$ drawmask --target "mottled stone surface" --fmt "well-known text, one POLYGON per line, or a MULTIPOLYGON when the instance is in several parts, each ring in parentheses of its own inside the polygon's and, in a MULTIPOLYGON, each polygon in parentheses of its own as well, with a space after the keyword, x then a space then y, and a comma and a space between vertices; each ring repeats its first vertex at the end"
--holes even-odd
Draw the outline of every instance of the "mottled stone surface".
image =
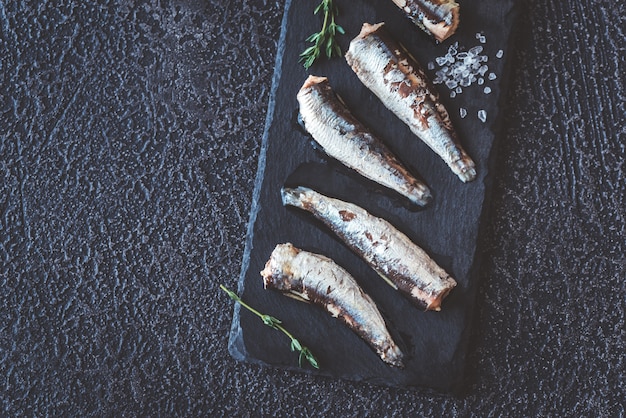
POLYGON ((626 10, 613 1, 549 2, 522 1, 505 131, 501 139, 490 221, 482 236, 483 264, 476 325, 470 345, 467 394, 459 399, 313 377, 235 362, 226 350, 233 304, 216 289, 219 282, 234 287, 239 270, 282 13, 282 2, 155 1, 151 2, 0 2, 0 214, 0 415, 184 415, 273 416, 334 413, 342 416, 443 415, 571 415, 618 416, 625 413, 626 288, 624 166, 626 135, 626 90, 622 76, 626 71, 626 10))

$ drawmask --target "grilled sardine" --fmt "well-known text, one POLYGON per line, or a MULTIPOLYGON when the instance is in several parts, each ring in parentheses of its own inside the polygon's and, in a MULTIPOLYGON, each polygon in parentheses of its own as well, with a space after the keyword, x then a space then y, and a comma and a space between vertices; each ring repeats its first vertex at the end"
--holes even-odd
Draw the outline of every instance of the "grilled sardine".
POLYGON ((346 57, 347 61, 364 85, 377 95, 384 105, 409 126, 412 132, 422 140, 445 161, 456 175, 464 182, 473 180, 476 175, 475 164, 463 149, 458 140, 447 111, 440 102, 438 94, 423 70, 414 58, 387 34, 383 27, 383 23, 372 25, 365 23, 359 35, 351 41, 346 57))
POLYGON ((367 178, 393 190, 403 195, 417 205, 424 206, 431 200, 432 196, 427 186, 415 178, 381 141, 374 136, 366 127, 353 116, 347 108, 334 93, 326 77, 319 77, 311 75, 307 79, 297 95, 301 117, 306 129, 321 146, 327 154, 367 178))
POLYGON ((327 225, 349 247, 362 258, 384 279, 393 287, 403 293, 418 307, 438 311, 444 298, 456 285, 456 281, 422 250, 405 235, 385 220, 372 215, 362 208, 354 204, 328 197, 308 188, 282 188, 283 204, 290 205, 306 210, 327 225))
POLYGON ((383 361, 394 366, 403 367, 403 354, 394 342, 378 309, 373 301, 360 287, 351 275, 329 258, 295 248, 291 243, 277 245, 261 273, 265 289, 274 289, 320 306, 333 316, 340 319, 373 348, 383 361))
POLYGON ((460 20, 459 15, 459 5, 453 0, 392 0, 396 5, 401 8, 411 21, 423 30, 436 38, 440 42, 454 34, 458 26, 460 20))

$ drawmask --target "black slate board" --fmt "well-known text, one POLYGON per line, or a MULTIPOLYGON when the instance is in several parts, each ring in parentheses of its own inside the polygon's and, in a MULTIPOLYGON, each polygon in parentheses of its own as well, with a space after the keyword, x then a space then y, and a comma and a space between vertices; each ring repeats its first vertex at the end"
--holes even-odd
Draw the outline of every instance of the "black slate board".
POLYGON ((363 86, 341 57, 316 64, 307 73, 298 62, 298 53, 305 48, 304 39, 318 28, 319 20, 311 17, 316 2, 287 1, 265 133, 263 141, 238 292, 243 298, 263 312, 276 317, 319 357, 320 371, 297 368, 297 355, 291 352, 285 336, 264 326, 254 315, 236 305, 229 343, 230 352, 236 359, 383 385, 410 387, 428 387, 443 391, 457 391, 461 386, 466 352, 468 331, 474 306, 478 267, 476 246, 481 217, 492 179, 490 169, 500 102, 504 87, 507 46, 514 15, 513 1, 462 1, 462 22, 457 34, 440 45, 435 43, 405 18, 391 1, 336 1, 342 13, 338 21, 347 31, 340 43, 344 51, 363 23, 386 22, 387 30, 407 48, 424 66, 446 52, 450 44, 456 42, 467 49, 480 44, 475 35, 478 31, 486 36, 485 53, 489 58, 489 70, 499 77, 488 83, 493 93, 484 95, 483 86, 473 85, 451 100, 446 86, 437 86, 465 148, 477 164, 478 177, 473 183, 463 184, 434 153, 420 141, 363 86), (280 189, 285 184, 310 186, 324 193, 359 204, 374 214, 385 218, 404 232, 456 278, 458 285, 445 301, 441 312, 421 312, 390 288, 363 262, 328 231, 303 212, 281 206, 280 189), (362 120, 398 154, 412 170, 420 175, 433 190, 434 202, 422 211, 408 207, 402 199, 359 177, 326 157, 312 146, 312 140, 298 127, 296 93, 309 74, 328 76, 332 86, 358 118, 362 120), (396 340, 408 357, 405 369, 401 370, 385 365, 370 348, 347 328, 320 309, 263 289, 260 273, 275 244, 291 241, 297 247, 330 256, 353 275, 382 311, 396 340), (483 123, 475 116, 480 108, 487 111, 487 122, 483 123), (459 107, 467 108, 467 118, 459 117, 459 107), (494 57, 501 48, 505 58, 494 57))

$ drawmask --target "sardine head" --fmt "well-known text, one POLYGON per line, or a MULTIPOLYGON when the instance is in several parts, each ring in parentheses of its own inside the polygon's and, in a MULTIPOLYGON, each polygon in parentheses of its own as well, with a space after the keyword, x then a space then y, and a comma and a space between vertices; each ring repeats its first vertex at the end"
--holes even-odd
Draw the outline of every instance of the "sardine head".
POLYGON ((293 274, 290 267, 290 260, 292 259, 293 255, 299 252, 291 243, 287 243, 283 244, 278 244, 273 251, 263 270, 260 273, 263 278, 264 288, 267 289, 275 289, 281 291, 289 291, 291 288, 291 281, 293 274))

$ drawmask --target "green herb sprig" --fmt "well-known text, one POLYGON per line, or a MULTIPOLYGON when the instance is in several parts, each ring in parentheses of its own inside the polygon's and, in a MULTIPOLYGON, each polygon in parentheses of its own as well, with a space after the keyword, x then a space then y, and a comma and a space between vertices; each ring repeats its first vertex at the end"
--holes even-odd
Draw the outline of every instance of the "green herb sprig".
POLYGON ((320 31, 309 36, 306 41, 314 44, 306 49, 300 54, 300 61, 306 69, 310 68, 313 63, 319 58, 323 51, 328 59, 334 56, 342 56, 341 49, 337 43, 335 37, 337 33, 344 35, 346 31, 339 25, 335 23, 335 19, 338 14, 338 10, 333 4, 333 0, 322 0, 320 4, 315 8, 314 14, 318 14, 322 9, 324 13, 324 19, 322 27, 320 31))
POLYGON ((269 315, 261 313, 244 302, 241 299, 237 294, 224 286, 220 284, 220 289, 227 293, 230 298, 241 305, 260 318, 265 325, 280 331, 290 338, 291 342, 290 346, 291 350, 299 352, 299 358, 298 362, 300 367, 302 367, 302 358, 306 359, 310 365, 319 370, 319 366, 317 360, 309 349, 303 345, 288 331, 281 325, 283 323, 278 319, 269 315))

